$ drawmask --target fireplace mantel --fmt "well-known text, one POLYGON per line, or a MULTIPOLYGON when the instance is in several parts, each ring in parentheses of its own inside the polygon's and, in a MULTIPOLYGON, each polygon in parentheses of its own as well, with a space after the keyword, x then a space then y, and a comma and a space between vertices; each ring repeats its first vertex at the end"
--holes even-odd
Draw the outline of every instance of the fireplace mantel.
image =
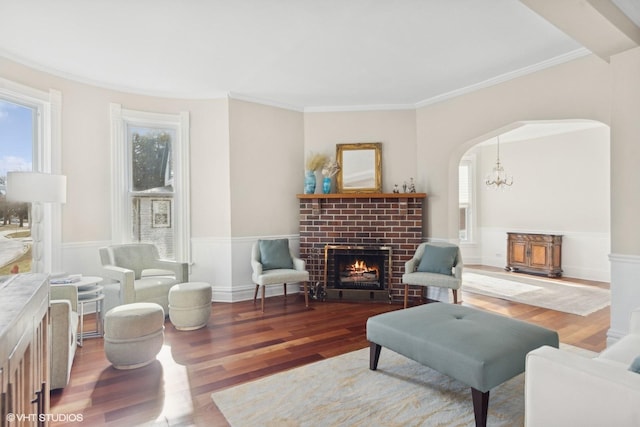
POLYGON ((316 193, 312 194, 298 194, 297 199, 330 199, 353 198, 396 198, 400 199, 407 198, 421 198, 423 199, 427 197, 427 193, 331 193, 329 194, 316 193))

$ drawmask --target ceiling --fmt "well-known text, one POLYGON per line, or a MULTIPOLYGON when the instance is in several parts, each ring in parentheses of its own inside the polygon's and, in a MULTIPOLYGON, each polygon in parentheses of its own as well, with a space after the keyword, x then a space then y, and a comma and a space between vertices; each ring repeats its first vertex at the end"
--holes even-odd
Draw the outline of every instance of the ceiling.
MULTIPOLYGON (((159 96, 205 99, 229 96, 309 111, 364 108, 409 108, 423 105, 581 56, 589 53, 582 46, 517 0, 189 0, 55 0, 0 0, 0 55, 39 69, 76 80, 114 89, 159 96)), ((640 8, 638 0, 613 0, 635 23, 640 22, 640 8)))

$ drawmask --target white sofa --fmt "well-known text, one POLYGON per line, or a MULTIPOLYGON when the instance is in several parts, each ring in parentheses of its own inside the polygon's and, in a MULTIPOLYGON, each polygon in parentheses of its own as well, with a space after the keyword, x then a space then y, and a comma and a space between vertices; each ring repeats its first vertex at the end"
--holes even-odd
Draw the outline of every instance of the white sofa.
POLYGON ((73 285, 55 285, 50 287, 50 322, 51 326, 50 389, 64 388, 68 384, 73 361, 77 347, 77 341, 76 336, 78 329, 79 318, 77 312, 77 303, 78 299, 77 288, 73 285))
POLYGON ((544 346, 529 353, 526 359, 525 382, 525 427, 614 426, 618 427, 633 426, 640 426, 640 374, 628 370, 634 359, 640 355, 640 307, 631 314, 629 334, 625 336, 594 358, 589 358, 573 353, 544 346))

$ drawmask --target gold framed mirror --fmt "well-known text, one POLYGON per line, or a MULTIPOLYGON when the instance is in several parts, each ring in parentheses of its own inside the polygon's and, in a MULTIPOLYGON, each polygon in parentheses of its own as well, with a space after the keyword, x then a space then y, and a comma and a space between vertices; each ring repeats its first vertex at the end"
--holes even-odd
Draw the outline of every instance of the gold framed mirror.
POLYGON ((337 189, 339 193, 380 193, 382 188, 381 149, 381 143, 353 143, 349 144, 336 144, 336 159, 340 167, 336 180, 337 184, 337 189))

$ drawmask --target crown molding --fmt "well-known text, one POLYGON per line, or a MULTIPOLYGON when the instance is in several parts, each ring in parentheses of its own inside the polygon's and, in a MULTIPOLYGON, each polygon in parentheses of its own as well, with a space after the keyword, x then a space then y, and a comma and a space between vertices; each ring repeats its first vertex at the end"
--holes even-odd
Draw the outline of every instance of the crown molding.
POLYGON ((223 98, 240 100, 305 113, 382 111, 399 110, 413 110, 432 105, 482 89, 577 59, 592 54, 585 48, 581 48, 566 54, 526 67, 471 85, 435 96, 415 103, 405 104, 384 104, 362 105, 327 106, 304 107, 274 100, 262 98, 242 93, 214 91, 215 92, 181 93, 143 90, 101 82, 85 78, 42 65, 0 49, 0 56, 29 67, 62 78, 85 84, 115 91, 154 97, 177 99, 218 99, 223 98))
POLYGON ((304 112, 304 108, 302 107, 282 102, 256 97, 250 95, 233 92, 228 92, 228 98, 243 101, 265 105, 294 111, 299 112, 304 112))
POLYGON ((147 90, 121 85, 114 84, 97 80, 87 78, 38 63, 14 54, 0 48, 0 56, 22 65, 47 74, 74 82, 103 89, 129 94, 133 94, 158 98, 199 100, 206 99, 227 99, 228 92, 218 91, 189 93, 153 90, 147 90))
POLYGON ((404 110, 416 110, 416 104, 376 104, 374 105, 362 105, 340 106, 329 106, 307 107, 304 110, 305 113, 344 112, 352 112, 375 111, 404 110))
POLYGON ((473 85, 468 86, 423 100, 416 104, 414 108, 420 108, 442 102, 446 100, 460 96, 485 88, 489 87, 533 73, 539 71, 577 59, 591 54, 591 52, 585 48, 581 48, 542 62, 507 73, 495 77, 473 85))

